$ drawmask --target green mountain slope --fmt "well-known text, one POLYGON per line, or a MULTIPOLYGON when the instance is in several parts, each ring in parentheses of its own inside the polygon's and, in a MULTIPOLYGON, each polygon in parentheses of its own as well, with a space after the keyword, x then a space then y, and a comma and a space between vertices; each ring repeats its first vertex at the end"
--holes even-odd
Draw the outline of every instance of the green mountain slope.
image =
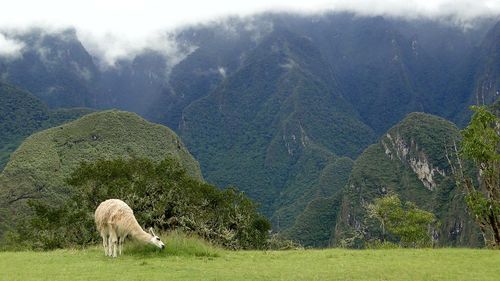
POLYGON ((72 192, 64 185, 64 180, 81 162, 122 157, 145 157, 157 160, 163 159, 167 156, 172 156, 180 160, 190 175, 198 179, 202 179, 198 162, 194 159, 174 132, 166 127, 148 122, 133 113, 112 110, 90 114, 72 122, 37 133, 26 139, 13 155, 0 176, 0 205, 8 208, 11 213, 20 213, 28 198, 42 199, 51 202, 58 202, 65 199, 72 192))
POLYGON ((9 159, 11 154, 20 144, 26 137, 37 131, 58 125, 68 121, 76 119, 93 111, 89 109, 77 109, 79 108, 67 109, 49 110, 43 102, 28 92, 22 90, 13 86, 0 82, 0 172, 9 159))
POLYGON ((498 22, 488 33, 480 46, 479 59, 479 64, 475 79, 475 87, 472 104, 489 104, 494 102, 500 98, 500 22, 498 22))
POLYGON ((290 227, 297 216, 314 196, 313 187, 317 185, 322 171, 335 161, 338 156, 356 157, 374 138, 372 130, 361 122, 353 109, 344 99, 328 66, 310 40, 285 30, 276 30, 251 53, 235 73, 226 78, 214 92, 187 107, 183 114, 180 132, 189 148, 201 163, 207 180, 221 186, 236 185, 261 204, 263 211, 273 218, 274 227, 280 230, 290 227))
POLYGON ((466 211, 463 194, 456 188, 446 156, 447 150, 450 154, 455 140, 459 140, 459 131, 453 124, 441 118, 423 113, 412 113, 391 129, 375 144, 366 149, 356 161, 348 184, 345 189, 338 217, 333 234, 336 241, 364 233, 365 238, 375 238, 380 236, 379 230, 375 227, 366 223, 366 215, 365 206, 370 203, 376 198, 392 193, 398 194, 403 200, 415 202, 418 207, 435 213, 441 223, 436 235, 440 244, 445 245, 476 246, 480 244, 480 234, 474 225, 466 211))
POLYGON ((70 29, 51 32, 37 28, 22 32, 14 32, 10 36, 26 44, 22 51, 22 58, 12 60, 0 58, 0 79, 14 85, 20 86, 45 102, 50 108, 67 107, 95 107, 97 97, 95 89, 99 76, 98 69, 90 55, 78 39, 75 29, 70 29))
POLYGON ((310 192, 301 198, 302 204, 307 201, 307 204, 303 211, 298 215, 293 225, 284 231, 283 235, 288 238, 300 242, 302 245, 310 247, 326 247, 332 245, 331 237, 332 229, 335 224, 342 196, 342 192, 350 176, 354 162, 350 158, 345 157, 334 160, 323 169, 316 184, 311 187, 310 192))

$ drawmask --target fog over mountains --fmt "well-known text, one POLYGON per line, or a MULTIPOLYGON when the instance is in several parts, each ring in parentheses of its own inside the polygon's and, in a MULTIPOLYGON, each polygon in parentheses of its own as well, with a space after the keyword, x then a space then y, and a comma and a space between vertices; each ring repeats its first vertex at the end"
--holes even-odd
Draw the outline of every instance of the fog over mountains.
POLYGON ((470 225, 461 205, 441 206, 453 195, 448 178, 438 179, 435 188, 429 189, 406 159, 398 159, 378 150, 386 140, 388 131, 395 139, 397 128, 402 128, 402 137, 408 145, 415 144, 415 154, 430 159, 428 164, 448 172, 437 144, 424 142, 428 136, 437 136, 433 130, 453 131, 450 135, 458 135, 455 126, 437 117, 407 115, 412 112, 422 112, 439 116, 461 127, 469 120, 468 106, 475 103, 488 104, 498 101, 500 86, 500 22, 498 16, 474 17, 456 13, 445 20, 437 20, 433 17, 415 17, 410 20, 392 16, 374 16, 358 13, 324 13, 320 15, 300 15, 285 13, 268 13, 245 17, 234 17, 205 24, 190 25, 162 34, 163 41, 155 41, 139 50, 129 50, 118 56, 105 56, 82 42, 79 29, 49 30, 41 28, 22 31, 4 30, 0 35, 0 81, 28 91, 51 109, 82 107, 97 109, 116 108, 135 112, 151 121, 166 125, 179 134, 188 149, 199 162, 205 180, 222 187, 235 185, 259 203, 263 212, 272 219, 274 229, 313 247, 330 245, 356 227, 356 221, 348 218, 359 215, 360 189, 374 196, 382 196, 374 179, 404 198, 419 203, 448 221, 456 210, 459 222, 445 223, 440 231, 443 245, 477 245, 477 238, 470 229, 449 236, 450 230, 470 225), (363 172, 364 168, 378 164, 392 165, 402 174, 409 180, 400 182, 376 179, 388 170, 363 172), (407 132, 412 117, 429 123, 415 135, 407 132), (305 230, 321 226, 313 235, 305 230), (377 146, 364 151, 375 142, 377 146))
MULTIPOLYGON (((298 0, 257 0, 249 2, 238 2, 226 0, 216 0, 208 2, 193 0, 171 3, 159 0, 130 0, 101 2, 97 0, 79 1, 48 0, 43 2, 28 0, 20 0, 2 3, 3 16, 0 20, 0 33, 25 32, 34 27, 54 32, 70 28, 76 29, 79 39, 90 53, 104 64, 113 65, 118 59, 132 58, 146 48, 158 50, 167 55, 176 53, 175 40, 166 35, 196 24, 228 23, 227 17, 235 17, 249 21, 263 13, 293 14, 298 15, 319 17, 333 13, 352 13, 353 15, 367 17, 382 16, 390 18, 413 20, 433 20, 469 28, 474 26, 479 19, 499 17, 500 13, 500 2, 493 0, 410 0, 406 1, 392 0, 311 0, 306 2, 298 0)), ((10 38, 4 43, 0 37, 0 54, 17 54, 23 43, 10 38)))

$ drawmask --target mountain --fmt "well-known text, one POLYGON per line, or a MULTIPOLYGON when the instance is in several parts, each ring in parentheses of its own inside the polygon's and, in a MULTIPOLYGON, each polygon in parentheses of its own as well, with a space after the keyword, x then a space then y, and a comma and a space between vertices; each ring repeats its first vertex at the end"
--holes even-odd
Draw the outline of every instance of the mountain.
POLYGON ((179 32, 176 36, 176 41, 187 50, 182 53, 186 54, 185 58, 173 67, 166 81, 167 85, 162 89, 162 93, 145 116, 157 122, 167 125, 175 130, 179 129, 183 110, 189 105, 197 100, 206 96, 218 86, 225 78, 240 67, 246 55, 261 41, 261 37, 270 32, 267 21, 242 21, 229 19, 227 23, 223 23, 206 26, 202 25, 189 27, 179 32))
POLYGON ((380 135, 401 120, 407 113, 421 111, 444 117, 455 122, 465 122, 461 118, 473 92, 474 74, 481 41, 490 35, 485 34, 492 26, 492 22, 478 23, 473 29, 465 29, 455 25, 432 21, 418 20, 409 21, 380 17, 361 17, 349 14, 335 14, 314 19, 306 18, 295 20, 283 18, 281 22, 294 32, 311 38, 332 67, 341 86, 348 95, 345 96, 360 114, 363 121, 380 135))
MULTIPOLYGON (((157 50, 147 49, 135 56, 121 58, 112 66, 107 66, 86 50, 73 29, 56 32, 37 30, 19 34, 12 32, 5 35, 26 44, 19 59, 0 59, 0 80, 24 88, 43 100, 52 108, 81 106, 102 108, 119 108, 138 113, 152 121, 164 124, 178 131, 183 110, 192 103, 208 95, 218 87, 226 77, 238 69, 252 51, 273 31, 286 29, 296 34, 310 39, 329 67, 325 71, 334 73, 340 89, 347 93, 344 97, 360 115, 363 121, 380 135, 410 112, 421 111, 439 115, 462 125, 467 120, 463 109, 476 101, 476 92, 492 82, 485 82, 488 76, 494 78, 495 51, 498 46, 498 26, 493 18, 477 21, 473 27, 463 28, 457 25, 429 20, 415 20, 409 21, 380 17, 362 17, 343 13, 320 16, 300 16, 285 14, 264 14, 242 19, 232 18, 210 24, 189 26, 167 35, 177 49, 166 54, 157 50)), ((493 94, 497 91, 488 86, 493 94)))
POLYGON ((202 177, 198 162, 191 156, 178 136, 168 128, 157 124, 150 123, 133 113, 112 110, 90 114, 74 121, 36 133, 27 138, 14 153, 0 176, 0 206, 6 206, 8 213, 4 219, 8 222, 11 219, 22 215, 27 199, 34 199, 57 203, 66 198, 72 193, 65 184, 64 179, 82 162, 100 159, 111 159, 119 157, 145 157, 159 161, 168 156, 176 157, 192 176, 201 180, 202 177))
POLYGON ((96 100, 95 82, 99 74, 93 59, 77 38, 76 32, 71 29, 56 33, 51 33, 38 29, 26 33, 12 35, 15 39, 25 43, 21 59, 0 59, 0 75, 2 80, 27 90, 46 103, 50 108, 67 107, 96 107, 96 100))
POLYGON ((9 159, 10 155, 20 144, 26 137, 37 131, 64 123, 78 118, 93 111, 89 109, 78 108, 50 110, 42 101, 34 96, 30 93, 13 86, 0 82, 0 172, 9 159))
POLYGON ((326 247, 334 245, 332 238, 332 225, 335 225, 341 203, 342 193, 348 181, 351 174, 354 162, 349 158, 343 157, 331 164, 323 170, 317 184, 312 187, 314 191, 313 196, 308 198, 309 200, 303 211, 299 213, 293 224, 282 232, 283 236, 298 242, 307 247, 326 247))
POLYGON ((367 238, 375 238, 380 236, 380 230, 367 223, 366 206, 376 198, 389 194, 397 194, 402 200, 414 202, 418 207, 434 213, 441 223, 437 232, 439 244, 445 246, 476 246, 481 245, 481 239, 480 231, 467 213, 463 193, 455 185, 455 181, 446 155, 452 155, 454 143, 459 139, 459 132, 455 125, 441 118, 423 113, 412 113, 391 129, 376 144, 370 145, 355 162, 351 175, 342 196, 342 200, 336 221, 330 225, 331 239, 338 243, 343 239, 355 237, 361 233, 367 238))
POLYGON ((181 133, 188 146, 200 161, 208 181, 224 186, 234 184, 261 203, 264 211, 284 228, 289 226, 308 200, 300 198, 314 192, 312 187, 322 171, 337 160, 337 155, 354 157, 374 139, 373 131, 359 120, 358 115, 344 99, 334 80, 319 52, 307 38, 295 35, 287 30, 276 30, 265 38, 259 46, 249 55, 240 68, 230 75, 208 96, 193 103, 184 110, 181 126, 181 133))
MULTIPOLYGON (((321 15, 300 15, 271 13, 244 18, 230 18, 215 22, 184 27, 166 35, 174 47, 167 50, 147 49, 136 55, 119 59, 115 64, 107 66, 84 47, 74 30, 51 33, 37 30, 23 34, 9 33, 5 35, 26 44, 18 59, 0 58, 0 80, 30 91, 50 108, 89 106, 97 109, 116 108, 132 111, 151 121, 166 125, 177 132, 197 159, 207 180, 220 186, 235 185, 259 203, 262 209, 272 220, 274 230, 310 246, 325 246, 333 244, 345 234, 334 230, 338 215, 345 214, 343 208, 350 184, 357 176, 369 186, 375 184, 360 171, 358 163, 377 166, 377 161, 369 162, 366 158, 384 156, 368 146, 412 112, 423 112, 447 119, 462 128, 470 117, 468 106, 477 102, 491 103, 498 98, 498 50, 500 43, 498 18, 481 19, 468 26, 424 19, 408 20, 385 17, 366 17, 345 13, 329 13, 321 15)), ((443 227, 441 237, 465 246, 467 238, 445 236, 443 227)), ((411 180, 402 185, 409 190, 419 190, 422 182, 411 180)), ((434 209, 422 203, 422 208, 434 209)))
POLYGON ((491 104, 500 98, 500 22, 498 22, 488 33, 480 46, 479 61, 477 72, 476 71, 474 94, 473 98, 475 103, 480 104, 491 104))

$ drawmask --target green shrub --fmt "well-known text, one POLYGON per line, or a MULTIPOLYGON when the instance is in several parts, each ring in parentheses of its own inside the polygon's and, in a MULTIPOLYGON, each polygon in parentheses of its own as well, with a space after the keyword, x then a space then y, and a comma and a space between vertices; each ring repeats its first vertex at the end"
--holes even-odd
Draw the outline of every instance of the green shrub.
POLYGON ((429 231, 434 228, 437 223, 435 216, 431 213, 420 209, 412 202, 402 202, 397 195, 389 195, 384 197, 375 199, 373 204, 367 205, 368 216, 379 221, 382 232, 382 244, 386 242, 386 231, 398 238, 401 246, 408 247, 427 247, 432 245, 432 233, 429 231))
POLYGON ((303 249, 303 246, 296 242, 292 240, 284 238, 278 234, 273 234, 269 239, 267 243, 267 249, 270 250, 292 250, 303 249))
POLYGON ((233 188, 221 190, 214 186, 191 178, 176 160, 168 158, 158 163, 148 159, 133 159, 101 160, 94 163, 85 163, 73 172, 67 182, 75 191, 75 195, 62 206, 53 206, 40 201, 30 201, 29 205, 33 214, 19 224, 14 234, 10 236, 12 244, 24 244, 29 248, 46 250, 65 247, 84 246, 98 243, 100 239, 94 225, 94 211, 101 202, 111 198, 121 199, 133 209, 137 220, 143 226, 156 228, 164 231, 177 229, 190 234, 194 234, 212 243, 233 249, 266 248, 270 222, 256 211, 256 206, 247 196, 233 188))

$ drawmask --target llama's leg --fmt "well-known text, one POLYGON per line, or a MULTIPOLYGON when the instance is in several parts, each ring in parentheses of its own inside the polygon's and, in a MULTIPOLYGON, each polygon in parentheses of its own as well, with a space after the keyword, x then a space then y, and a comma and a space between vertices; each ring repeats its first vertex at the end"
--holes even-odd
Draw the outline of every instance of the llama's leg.
POLYGON ((108 238, 106 234, 102 233, 101 232, 101 236, 103 240, 103 246, 105 254, 106 257, 108 254, 108 238))
POLYGON ((108 250, 107 254, 108 256, 112 256, 113 251, 113 247, 112 238, 110 234, 108 234, 107 239, 108 243, 107 241, 108 245, 108 250))
POLYGON ((122 255, 122 251, 123 243, 124 238, 122 237, 118 237, 119 254, 120 255, 122 255))
POLYGON ((110 234, 110 236, 112 244, 112 253, 113 257, 117 257, 118 243, 118 239, 117 235, 115 231, 112 231, 110 234))

